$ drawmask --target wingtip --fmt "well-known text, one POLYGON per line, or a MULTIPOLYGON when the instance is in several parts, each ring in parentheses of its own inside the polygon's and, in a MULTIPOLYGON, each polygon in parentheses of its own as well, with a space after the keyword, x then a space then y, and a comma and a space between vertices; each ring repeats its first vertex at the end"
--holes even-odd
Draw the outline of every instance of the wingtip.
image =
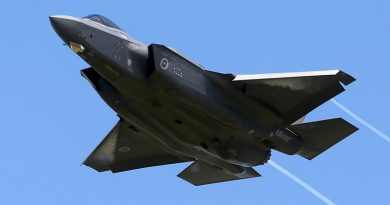
POLYGON ((86 160, 87 161, 85 161, 79 166, 86 166, 93 169, 94 170, 98 172, 104 172, 110 170, 110 168, 106 166, 102 165, 95 164, 86 160))
POLYGON ((355 78, 348 74, 340 70, 337 74, 338 80, 344 84, 346 86, 350 84, 356 80, 355 78))

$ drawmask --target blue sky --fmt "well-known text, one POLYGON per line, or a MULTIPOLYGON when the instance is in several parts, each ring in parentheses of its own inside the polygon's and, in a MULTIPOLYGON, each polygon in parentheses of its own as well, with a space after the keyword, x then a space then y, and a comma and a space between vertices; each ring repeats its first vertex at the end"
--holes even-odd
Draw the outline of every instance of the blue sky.
MULTIPOLYGON (((361 1, 357 0, 343 1, 336 0, 320 1, 299 0, 285 1, 148 1, 120 3, 115 1, 7 1, 2 3, 1 22, 1 60, 0 89, 2 96, 0 103, 1 156, 0 183, 0 204, 58 204, 224 204, 325 204, 320 200, 268 164, 256 168, 264 177, 199 187, 195 187, 176 177, 189 163, 144 169, 116 174, 97 172, 80 164, 118 120, 116 115, 98 96, 89 84, 79 75, 79 70, 89 66, 64 46, 50 26, 48 15, 63 14, 81 17, 93 13, 100 13, 110 18, 135 38, 145 43, 160 43, 175 48, 211 70, 222 72, 241 73, 259 73, 341 69, 354 76, 358 80, 346 88, 348 90, 335 99, 386 134, 390 132, 389 119, 390 29, 390 2, 383 0, 361 1)), ((337 204, 389 204, 390 166, 389 160, 390 144, 379 137, 332 103, 328 102, 310 114, 306 121, 316 120, 341 116, 360 127, 359 131, 312 161, 295 156, 287 156, 273 151, 273 160, 305 181, 337 204)))

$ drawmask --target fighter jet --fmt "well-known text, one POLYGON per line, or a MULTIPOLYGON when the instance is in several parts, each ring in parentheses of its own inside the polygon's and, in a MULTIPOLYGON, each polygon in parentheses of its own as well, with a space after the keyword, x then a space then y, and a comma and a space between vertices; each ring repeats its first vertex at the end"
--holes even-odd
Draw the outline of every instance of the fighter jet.
POLYGON ((245 75, 215 72, 204 68, 199 64, 182 55, 174 49, 158 44, 145 45, 131 37, 113 22, 102 15, 90 15, 83 18, 59 15, 49 17, 53 28, 67 46, 92 67, 81 70, 81 74, 93 87, 100 96, 118 115, 119 121, 83 163, 100 172, 106 171, 119 172, 161 165, 186 162, 193 163, 177 175, 195 186, 261 176, 253 167, 265 164, 270 158, 272 149, 288 155, 298 155, 310 160, 314 158, 356 131, 356 127, 341 118, 330 119, 313 122, 304 122, 304 117, 317 107, 344 91, 344 87, 356 80, 343 71, 333 70, 306 72, 262 74, 245 75))

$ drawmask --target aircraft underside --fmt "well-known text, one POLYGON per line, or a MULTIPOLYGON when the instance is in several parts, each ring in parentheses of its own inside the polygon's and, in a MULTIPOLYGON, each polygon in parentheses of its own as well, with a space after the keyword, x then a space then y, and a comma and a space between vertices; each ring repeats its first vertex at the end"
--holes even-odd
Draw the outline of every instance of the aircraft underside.
POLYGON ((341 118, 337 118, 313 122, 304 122, 304 117, 317 107, 344 91, 344 87, 355 81, 353 77, 339 70, 335 70, 289 73, 237 75, 214 72, 206 69, 172 49, 162 45, 154 44, 147 46, 135 40, 108 19, 100 15, 91 15, 84 18, 79 18, 68 16, 54 16, 50 17, 53 28, 62 39, 71 49, 92 67, 80 71, 102 98, 119 116, 119 121, 100 144, 83 163, 99 171, 107 171, 118 172, 154 166, 185 162, 194 162, 177 176, 195 185, 200 185, 261 176, 252 167, 266 163, 270 156, 270 151, 275 150, 290 155, 296 154, 311 160, 357 130, 357 128, 341 118))

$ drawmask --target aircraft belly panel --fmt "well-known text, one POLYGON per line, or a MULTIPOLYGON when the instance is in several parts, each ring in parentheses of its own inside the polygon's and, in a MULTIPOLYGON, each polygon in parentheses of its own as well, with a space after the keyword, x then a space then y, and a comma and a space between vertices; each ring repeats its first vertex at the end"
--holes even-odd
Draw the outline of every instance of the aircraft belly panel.
POLYGON ((263 162, 270 155, 265 148, 260 146, 261 143, 256 142, 254 138, 232 126, 228 125, 206 113, 189 105, 182 104, 178 105, 173 104, 164 106, 164 109, 157 109, 152 112, 153 114, 152 118, 160 120, 156 124, 164 124, 165 130, 170 130, 173 134, 171 137, 181 142, 181 146, 186 146, 186 152, 194 152, 195 156, 199 151, 224 161, 244 166, 253 166, 263 162))

